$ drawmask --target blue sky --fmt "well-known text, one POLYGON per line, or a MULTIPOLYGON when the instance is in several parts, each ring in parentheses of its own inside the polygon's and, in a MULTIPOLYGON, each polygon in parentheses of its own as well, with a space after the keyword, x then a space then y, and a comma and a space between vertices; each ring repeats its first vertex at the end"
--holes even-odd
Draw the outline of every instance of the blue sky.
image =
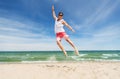
MULTIPOLYGON (((51 7, 53 3, 55 7, 56 15, 59 11, 63 11, 64 15, 64 20, 68 22, 73 28, 76 32, 72 33, 70 30, 65 27, 65 29, 67 33, 70 37, 71 39, 78 48, 80 50, 120 50, 120 1, 118 0, 0 0, 0 49, 1 51, 12 50, 17 50, 15 51, 24 50, 37 50, 35 51, 42 50, 60 50, 57 45, 56 42, 54 30, 54 21, 52 17, 51 8, 51 7)), ((73 50, 71 46, 64 40, 63 39, 62 43, 66 50, 73 50)))

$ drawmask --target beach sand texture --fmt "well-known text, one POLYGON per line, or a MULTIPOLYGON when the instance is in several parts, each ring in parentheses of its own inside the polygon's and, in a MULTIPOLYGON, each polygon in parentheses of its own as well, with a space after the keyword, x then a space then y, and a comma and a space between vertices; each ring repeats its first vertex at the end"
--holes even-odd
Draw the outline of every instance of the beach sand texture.
POLYGON ((83 61, 85 62, 62 62, 56 63, 58 62, 41 63, 10 63, 0 64, 0 79, 120 79, 120 62, 92 62, 94 61, 87 62, 83 61))

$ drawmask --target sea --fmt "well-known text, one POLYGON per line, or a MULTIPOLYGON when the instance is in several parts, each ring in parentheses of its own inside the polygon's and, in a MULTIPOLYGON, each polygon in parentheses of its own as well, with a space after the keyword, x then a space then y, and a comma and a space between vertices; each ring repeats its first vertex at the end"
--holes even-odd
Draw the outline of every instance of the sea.
POLYGON ((120 50, 96 50, 92 51, 90 50, 86 50, 84 51, 79 51, 80 55, 78 56, 75 55, 74 51, 67 51, 68 57, 65 57, 62 51, 0 51, 0 63, 32 63, 47 62, 73 62, 88 61, 120 61, 120 50))

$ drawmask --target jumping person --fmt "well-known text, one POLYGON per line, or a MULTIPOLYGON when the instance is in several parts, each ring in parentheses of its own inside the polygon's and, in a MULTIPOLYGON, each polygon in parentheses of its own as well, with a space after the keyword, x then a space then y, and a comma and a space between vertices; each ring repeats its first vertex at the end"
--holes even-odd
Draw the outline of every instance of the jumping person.
POLYGON ((57 44, 59 47, 63 52, 66 57, 67 57, 67 53, 61 43, 62 38, 63 38, 74 48, 75 52, 76 55, 80 55, 79 54, 78 50, 68 36, 65 31, 63 27, 63 26, 67 26, 72 32, 75 32, 72 28, 67 22, 63 20, 63 13, 61 12, 58 13, 58 17, 57 18, 54 10, 54 4, 52 7, 52 14, 55 21, 55 28, 56 38, 57 44))

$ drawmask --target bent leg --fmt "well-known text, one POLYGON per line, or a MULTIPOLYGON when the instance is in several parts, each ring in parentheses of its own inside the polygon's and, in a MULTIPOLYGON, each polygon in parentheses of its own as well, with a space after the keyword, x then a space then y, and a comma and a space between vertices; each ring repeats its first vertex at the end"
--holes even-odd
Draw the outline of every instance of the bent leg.
POLYGON ((71 38, 67 38, 66 41, 74 48, 76 55, 79 55, 79 51, 78 50, 70 39, 71 38))
POLYGON ((63 52, 66 57, 67 57, 67 53, 64 49, 60 41, 58 40, 57 39, 57 44, 59 47, 63 52))

